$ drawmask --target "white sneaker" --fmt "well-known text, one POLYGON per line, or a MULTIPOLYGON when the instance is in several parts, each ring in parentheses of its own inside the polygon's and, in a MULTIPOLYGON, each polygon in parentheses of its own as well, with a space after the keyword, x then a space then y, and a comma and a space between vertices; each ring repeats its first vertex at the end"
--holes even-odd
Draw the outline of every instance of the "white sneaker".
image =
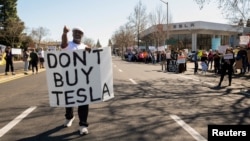
POLYGON ((81 126, 79 127, 80 135, 84 135, 88 134, 88 130, 87 127, 83 126, 81 126))
POLYGON ((66 120, 64 124, 65 127, 70 127, 71 126, 74 119, 75 119, 75 115, 72 119, 66 119, 66 120))

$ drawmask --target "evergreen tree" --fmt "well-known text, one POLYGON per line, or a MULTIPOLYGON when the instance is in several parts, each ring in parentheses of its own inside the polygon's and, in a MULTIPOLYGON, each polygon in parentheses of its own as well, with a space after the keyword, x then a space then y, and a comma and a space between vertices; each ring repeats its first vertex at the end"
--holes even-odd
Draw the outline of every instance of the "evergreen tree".
POLYGON ((17 14, 17 8, 16 10, 17 4, 17 0, 0 0, 0 40, 0 44, 4 44, 8 46, 16 47, 20 45, 22 34, 23 31, 25 27, 24 24, 19 18, 17 14))
POLYGON ((109 47, 112 47, 112 44, 111 39, 109 39, 108 44, 109 47))
POLYGON ((0 0, 0 20, 2 28, 5 28, 7 25, 6 21, 10 18, 13 18, 17 20, 20 20, 18 16, 17 15, 17 8, 16 10, 17 4, 17 0, 0 0))
POLYGON ((96 47, 98 48, 102 47, 99 41, 99 38, 97 41, 96 47))

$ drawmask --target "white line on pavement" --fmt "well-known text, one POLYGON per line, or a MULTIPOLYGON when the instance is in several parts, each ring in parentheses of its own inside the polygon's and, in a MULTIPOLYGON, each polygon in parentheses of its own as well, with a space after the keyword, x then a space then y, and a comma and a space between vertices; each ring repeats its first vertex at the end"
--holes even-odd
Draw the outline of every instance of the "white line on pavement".
POLYGON ((207 141, 207 139, 206 139, 197 132, 191 127, 178 117, 179 116, 174 115, 170 115, 170 117, 174 120, 183 128, 195 139, 198 141, 207 141))
POLYGON ((137 84, 134 80, 130 78, 129 80, 134 84, 137 84))
POLYGON ((203 81, 189 77, 181 75, 177 75, 180 77, 187 78, 185 79, 190 79, 196 81, 200 81, 207 84, 211 86, 215 86, 215 84, 213 83, 211 83, 203 81))
POLYGON ((29 114, 38 107, 34 106, 32 107, 31 107, 27 109, 17 117, 13 120, 7 124, 7 125, 0 129, 0 138, 12 128, 17 124, 29 114))

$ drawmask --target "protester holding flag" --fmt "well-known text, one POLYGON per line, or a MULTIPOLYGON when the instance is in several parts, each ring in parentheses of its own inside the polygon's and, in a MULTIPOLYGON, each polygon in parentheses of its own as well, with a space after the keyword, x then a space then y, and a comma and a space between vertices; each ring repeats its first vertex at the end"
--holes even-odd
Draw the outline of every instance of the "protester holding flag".
MULTIPOLYGON (((91 49, 85 45, 81 42, 84 35, 84 33, 83 29, 79 27, 73 28, 72 33, 73 31, 73 40, 68 42, 67 34, 69 31, 69 30, 65 25, 64 27, 62 36, 62 40, 61 47, 63 50, 75 50, 82 49, 90 51, 91 49)), ((79 124, 80 128, 79 129, 81 135, 86 134, 88 134, 88 130, 87 128, 88 126, 87 117, 88 119, 89 105, 81 105, 83 106, 78 106, 78 116, 80 121, 79 124)), ((73 121, 75 118, 75 116, 73 114, 73 107, 66 107, 66 115, 65 113, 66 120, 64 124, 65 127, 69 127, 71 126, 73 121)))

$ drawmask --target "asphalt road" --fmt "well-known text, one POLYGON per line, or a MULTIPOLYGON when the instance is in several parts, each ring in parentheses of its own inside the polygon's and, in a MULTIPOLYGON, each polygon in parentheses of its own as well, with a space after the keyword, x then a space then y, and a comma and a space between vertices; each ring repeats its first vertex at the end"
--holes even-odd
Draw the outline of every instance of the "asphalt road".
POLYGON ((245 77, 239 78, 234 78, 231 87, 226 87, 228 83, 226 77, 223 83, 221 89, 214 89, 214 85, 218 84, 219 78, 210 73, 203 75, 193 75, 192 68, 192 64, 188 64, 188 71, 183 74, 167 73, 162 72, 159 64, 155 65, 150 64, 126 62, 114 57, 113 60, 113 66, 114 88, 115 98, 106 102, 90 105, 89 120, 89 134, 81 137, 78 133, 78 117, 74 121, 72 127, 68 128, 63 128, 64 118, 64 108, 55 108, 49 106, 47 83, 45 70, 41 70, 39 74, 31 75, 23 75, 21 71, 15 76, 8 76, 8 78, 0 73, 0 141, 78 141, 82 140, 97 141, 196 141, 207 141, 207 129, 209 124, 228 125, 250 125, 250 103, 249 96, 240 93, 241 88, 249 87, 249 83, 245 77))

